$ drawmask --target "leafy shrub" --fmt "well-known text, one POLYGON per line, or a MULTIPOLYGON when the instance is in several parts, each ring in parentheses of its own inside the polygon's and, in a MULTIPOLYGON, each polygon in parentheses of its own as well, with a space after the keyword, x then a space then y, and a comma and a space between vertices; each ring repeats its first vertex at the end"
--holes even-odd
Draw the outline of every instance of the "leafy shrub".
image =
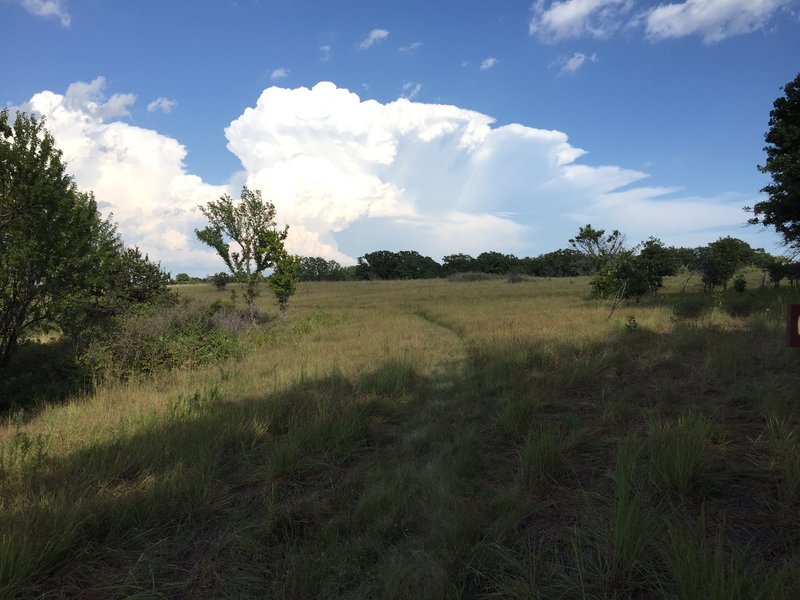
POLYGON ((190 368, 239 354, 239 346, 236 336, 232 331, 238 330, 239 324, 221 302, 208 307, 187 300, 172 306, 151 307, 139 305, 129 312, 115 319, 114 327, 100 335, 90 343, 81 359, 98 379, 126 379, 136 375, 162 372, 177 368, 190 368))
POLYGON ((735 279, 733 283, 734 289, 741 294, 746 289, 747 285, 746 279, 740 273, 735 279))

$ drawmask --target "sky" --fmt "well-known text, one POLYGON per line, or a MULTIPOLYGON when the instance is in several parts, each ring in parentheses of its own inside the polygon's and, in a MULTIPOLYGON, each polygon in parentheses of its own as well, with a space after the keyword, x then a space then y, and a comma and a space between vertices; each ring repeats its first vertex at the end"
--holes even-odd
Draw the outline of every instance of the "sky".
POLYGON ((0 0, 0 104, 44 116, 80 189, 93 192, 103 215, 112 215, 126 244, 139 247, 170 272, 203 275, 224 270, 223 262, 193 234, 206 223, 198 207, 227 193, 237 198, 245 184, 276 205, 279 224, 289 224, 288 250, 352 265, 356 258, 374 250, 414 250, 440 261, 446 254, 496 251, 530 257, 564 247, 583 224, 623 232, 631 246, 654 235, 669 245, 698 246, 730 234, 776 254, 783 251, 775 232, 746 224, 744 208, 758 201, 769 177, 759 172, 771 105, 800 69, 800 0, 381 0, 136 0, 0 0))

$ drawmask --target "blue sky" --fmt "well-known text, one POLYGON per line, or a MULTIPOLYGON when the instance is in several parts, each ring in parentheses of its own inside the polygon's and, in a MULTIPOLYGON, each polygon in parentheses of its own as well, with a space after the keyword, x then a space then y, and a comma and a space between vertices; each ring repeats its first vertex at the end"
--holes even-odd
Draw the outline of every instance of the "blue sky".
POLYGON ((447 253, 495 250, 530 256, 561 248, 583 223, 624 231, 632 244, 654 235, 671 244, 700 245, 731 234, 774 252, 780 250, 774 233, 743 225, 747 217, 740 208, 754 203, 768 179, 757 171, 772 102, 800 69, 800 2, 796 0, 577 0, 476 1, 221 0, 110 2, 103 0, 0 0, 2 104, 44 114, 81 188, 93 190, 104 212, 112 212, 126 243, 139 245, 169 270, 204 274, 222 269, 222 263, 194 240, 193 229, 204 224, 196 206, 227 192, 237 196, 242 184, 261 189, 290 227, 291 250, 349 262, 368 251, 414 249, 439 259, 447 253))

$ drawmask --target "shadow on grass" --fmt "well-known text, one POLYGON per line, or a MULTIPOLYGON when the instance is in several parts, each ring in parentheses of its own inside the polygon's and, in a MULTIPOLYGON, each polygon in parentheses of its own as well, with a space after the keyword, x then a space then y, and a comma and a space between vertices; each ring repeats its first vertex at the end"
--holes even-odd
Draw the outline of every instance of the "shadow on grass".
MULTIPOLYGON (((511 597, 586 597, 671 596, 690 588, 703 598, 705 581, 684 581, 678 556, 684 529, 692 532, 692 551, 733 589, 791 590, 799 575, 786 567, 799 553, 796 510, 781 506, 770 456, 753 454, 750 443, 764 428, 763 415, 795 397, 800 360, 764 331, 706 329, 700 323, 665 334, 621 326, 604 341, 541 344, 523 336, 470 342, 466 373, 449 388, 420 376, 412 365, 392 359, 352 379, 338 372, 302 379, 286 391, 230 402, 216 385, 171 400, 163 412, 120 421, 112 439, 56 459, 38 451, 36 442, 19 435, 0 458, 0 499, 6 509, 0 516, 0 595, 7 597, 426 597, 500 595, 511 597), (752 560, 746 573, 737 561, 724 562, 747 551, 752 560), (694 454, 683 459, 673 450, 689 441, 694 454), (760 524, 758 542, 750 545, 754 523, 760 524)), ((787 416, 788 429, 798 425, 787 416)))
POLYGON ((392 362, 352 382, 335 371, 326 377, 306 378, 284 392, 230 403, 216 386, 174 399, 161 414, 142 414, 132 421, 121 420, 111 442, 94 445, 61 458, 51 458, 21 431, 0 455, 0 503, 9 508, 0 513, 0 597, 123 597, 146 593, 198 597, 225 595, 257 597, 278 584, 291 595, 304 586, 323 587, 321 577, 332 578, 330 568, 310 567, 295 555, 295 549, 317 535, 332 512, 349 464, 377 443, 376 429, 384 416, 396 413, 398 396, 411 394, 419 383, 412 368, 392 362))

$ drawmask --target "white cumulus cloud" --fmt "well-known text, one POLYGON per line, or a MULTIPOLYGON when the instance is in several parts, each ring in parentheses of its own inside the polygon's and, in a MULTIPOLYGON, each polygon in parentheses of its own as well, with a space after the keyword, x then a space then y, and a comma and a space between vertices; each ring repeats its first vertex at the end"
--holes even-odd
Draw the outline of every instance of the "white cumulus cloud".
POLYGON ((714 43, 734 35, 749 33, 765 26, 776 13, 790 4, 792 0, 685 0, 684 2, 660 5, 644 16, 647 35, 652 38, 673 38, 694 35, 701 35, 705 43, 714 43))
POLYGON ((633 5, 632 0, 570 0, 552 1, 538 0, 530 7, 533 13, 529 26, 529 33, 545 41, 551 42, 588 35, 597 38, 605 38, 624 24, 626 14, 633 5))
POLYGON ((376 43, 388 37, 390 32, 385 29, 372 29, 362 41, 360 42, 359 47, 362 49, 368 49, 376 43))
POLYGON ((648 174, 614 165, 592 166, 578 162, 586 152, 569 144, 567 134, 515 124, 494 127, 492 117, 454 106, 421 103, 402 98, 384 105, 323 81, 312 88, 265 89, 255 106, 245 110, 226 130, 229 148, 244 164, 248 186, 262 190, 290 226, 289 244, 292 251, 348 261, 376 249, 414 249, 437 258, 452 252, 478 252, 491 249, 513 252, 536 253, 561 247, 587 219, 598 226, 619 227, 636 240, 659 234, 669 244, 702 237, 709 242, 719 227, 731 233, 744 221, 741 209, 751 198, 682 198, 672 190, 636 186, 648 174))
POLYGON ((20 109, 46 116, 46 127, 53 135, 80 189, 93 191, 103 214, 112 214, 123 240, 129 245, 137 245, 153 259, 162 261, 167 268, 185 270, 194 268, 201 273, 219 269, 214 255, 194 240, 194 228, 202 225, 203 220, 196 207, 218 197, 227 191, 225 187, 208 185, 197 176, 187 172, 184 163, 186 148, 174 139, 115 119, 127 113, 127 108, 133 101, 133 94, 115 94, 106 100, 102 92, 105 80, 100 76, 91 83, 79 82, 71 84, 64 95, 45 90, 35 95, 20 109))
POLYGON ((116 93, 106 100, 104 92, 106 85, 105 77, 99 76, 89 83, 80 81, 70 84, 64 98, 65 103, 69 108, 82 111, 101 119, 129 116, 130 114, 128 107, 135 103, 136 98, 135 94, 122 94, 116 93))
POLYGON ((176 105, 177 103, 175 100, 164 97, 160 97, 150 102, 147 106, 147 111, 151 113, 155 112, 160 110, 165 113, 170 113, 176 105))
POLYGON ((500 61, 496 58, 492 57, 487 57, 481 62, 480 66, 480 70, 485 71, 491 69, 500 61))
POLYGON ((44 17, 55 17, 59 19, 63 27, 69 27, 71 23, 71 17, 66 7, 66 2, 63 0, 22 0, 22 6, 32 15, 44 17))
POLYGON ((275 69, 271 72, 270 79, 274 80, 286 78, 289 74, 290 70, 281 66, 280 68, 275 69))

